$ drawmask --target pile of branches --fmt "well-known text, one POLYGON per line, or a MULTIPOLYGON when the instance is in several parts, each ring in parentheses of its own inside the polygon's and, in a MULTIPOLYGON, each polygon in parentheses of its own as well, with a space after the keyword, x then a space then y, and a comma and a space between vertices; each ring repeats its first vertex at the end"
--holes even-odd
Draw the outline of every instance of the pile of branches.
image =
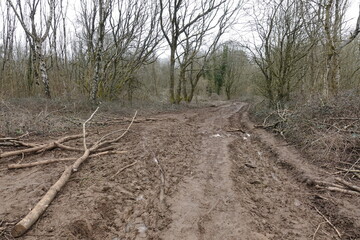
POLYGON ((349 176, 360 179, 359 171, 360 163, 360 96, 347 93, 332 100, 325 103, 319 99, 302 104, 293 105, 287 109, 283 109, 278 106, 276 109, 254 109, 252 115, 256 117, 257 122, 263 121, 256 126, 275 132, 280 135, 290 143, 299 147, 306 154, 308 159, 319 165, 327 167, 331 169, 337 169, 336 174, 349 176))
POLYGON ((353 184, 341 178, 335 178, 336 182, 336 183, 320 181, 315 181, 317 189, 318 188, 323 189, 331 191, 339 192, 348 194, 359 195, 360 197, 360 187, 353 184))
POLYGON ((124 151, 114 151, 111 145, 117 142, 127 133, 134 122, 137 114, 136 111, 127 128, 111 132, 103 136, 92 144, 88 144, 87 141, 86 124, 89 123, 99 109, 98 107, 87 120, 83 123, 82 130, 82 134, 72 135, 63 137, 57 140, 41 144, 28 143, 21 140, 25 135, 15 138, 0 138, 0 144, 13 146, 17 147, 21 145, 22 149, 18 150, 4 152, 0 152, 0 161, 13 156, 22 156, 21 161, 16 164, 9 164, 8 169, 14 169, 30 167, 62 161, 73 161, 73 163, 67 166, 61 176, 56 183, 55 182, 41 199, 24 218, 15 225, 11 232, 12 237, 18 237, 22 235, 31 228, 31 227, 45 211, 57 194, 66 184, 74 172, 78 171, 81 164, 89 158, 95 157, 108 154, 118 154, 126 152, 124 151), (35 154, 51 150, 55 148, 82 153, 81 157, 76 157, 57 159, 52 159, 28 163, 22 163, 26 154, 35 154), (83 148, 78 148, 66 145, 66 142, 82 138, 83 148))
POLYGON ((286 136, 285 138, 286 129, 288 128, 288 123, 294 113, 294 112, 286 108, 281 108, 281 104, 277 104, 276 109, 271 111, 265 111, 267 116, 263 117, 262 124, 255 125, 254 127, 258 128, 262 128, 266 129, 271 130, 276 133, 281 135, 285 140, 286 136))

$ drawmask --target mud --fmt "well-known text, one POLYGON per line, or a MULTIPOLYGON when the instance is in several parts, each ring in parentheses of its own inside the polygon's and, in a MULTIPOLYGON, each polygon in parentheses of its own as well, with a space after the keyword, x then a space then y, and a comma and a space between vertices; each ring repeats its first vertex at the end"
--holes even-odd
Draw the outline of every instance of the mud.
MULTIPOLYGON (((360 239, 360 201, 358 196, 327 192, 313 187, 312 180, 328 180, 332 174, 308 162, 297 150, 263 130, 255 129, 246 114, 247 105, 239 102, 218 102, 212 107, 185 110, 148 116, 153 121, 141 121, 134 123, 129 133, 115 146, 117 150, 127 150, 125 154, 104 156, 90 159, 73 175, 68 183, 37 222, 21 239, 161 239, 215 240, 220 239, 274 239, 339 239, 333 228, 328 225, 316 209, 329 219, 342 235, 341 239, 360 239), (155 157, 165 173, 165 203, 160 203, 161 173, 155 157), (121 168, 133 163, 134 165, 115 175, 121 168)), ((12 239, 9 233, 13 225, 31 209, 52 184, 58 179, 68 162, 16 170, 7 170, 6 165, 20 161, 29 162, 44 159, 75 156, 73 152, 53 151, 32 156, 0 159, 0 239, 12 239)), ((106 133, 127 127, 127 122, 101 126, 90 125, 88 142, 93 142, 106 133)), ((72 145, 81 145, 81 141, 73 141, 72 145)), ((78 129, 72 129, 72 133, 82 131, 78 129)), ((45 139, 29 139, 40 142, 45 139)))

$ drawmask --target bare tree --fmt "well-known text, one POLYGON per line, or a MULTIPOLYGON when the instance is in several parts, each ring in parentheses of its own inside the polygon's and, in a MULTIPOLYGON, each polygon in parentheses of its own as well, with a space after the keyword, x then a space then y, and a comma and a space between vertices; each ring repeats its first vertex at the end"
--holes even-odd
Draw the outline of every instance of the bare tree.
POLYGON ((344 19, 346 10, 348 6, 348 0, 319 0, 318 5, 321 10, 322 14, 322 25, 323 25, 325 41, 323 42, 326 58, 326 70, 323 79, 323 92, 326 99, 331 95, 337 95, 340 83, 341 76, 340 75, 340 53, 342 49, 354 40, 360 31, 360 11, 359 14, 358 19, 354 30, 346 40, 342 40, 343 27, 344 19))
POLYGON ((88 72, 92 72, 92 78, 90 94, 90 100, 95 104, 98 97, 109 99, 113 99, 126 87, 128 91, 128 97, 130 101, 134 90, 138 85, 138 81, 135 75, 136 71, 143 65, 154 61, 155 57, 155 52, 161 40, 159 26, 157 22, 159 10, 156 3, 143 0, 139 1, 131 0, 122 1, 118 0, 109 0, 105 2, 96 0, 93 0, 92 5, 89 6, 86 1, 82 1, 82 7, 80 21, 83 28, 80 37, 86 44, 86 55, 87 65, 91 66, 88 72))
POLYGON ((111 17, 110 21, 112 42, 108 50, 109 54, 108 59, 105 64, 108 77, 104 85, 110 98, 114 98, 123 88, 126 84, 127 88, 128 101, 132 101, 133 93, 141 84, 135 72, 145 65, 153 62, 156 58, 156 51, 162 38, 161 37, 158 21, 159 8, 157 3, 145 0, 135 1, 137 0, 128 0, 119 2, 115 5, 114 12, 115 17, 111 17))
MULTIPOLYGON (((177 0, 173 1, 169 0, 166 1, 160 0, 160 23, 163 34, 170 49, 170 65, 169 88, 170 103, 179 103, 181 99, 180 95, 181 91, 181 87, 184 83, 178 82, 177 95, 175 97, 175 73, 176 61, 181 54, 183 54, 182 66, 185 67, 190 64, 191 55, 195 57, 197 50, 194 51, 194 46, 189 46, 194 43, 194 38, 200 41, 216 27, 219 21, 224 15, 229 14, 231 17, 234 10, 230 11, 228 6, 232 5, 230 1, 222 0, 202 0, 197 2, 193 2, 188 0, 177 0), (187 49, 193 53, 185 52, 179 53, 179 46, 184 43, 183 49, 187 49)), ((184 76, 184 72, 180 73, 184 76)), ((182 76, 182 82, 184 79, 182 76)))
POLYGON ((51 98, 51 94, 49 85, 49 81, 46 63, 43 48, 43 44, 48 36, 50 31, 56 5, 55 0, 48 0, 46 4, 40 0, 34 0, 18 1, 15 6, 11 0, 7 0, 8 3, 13 10, 23 29, 30 43, 31 48, 35 55, 41 75, 41 81, 43 82, 45 95, 47 98, 51 98), (43 13, 48 11, 47 16, 43 17, 43 13), (41 9, 41 7, 47 8, 47 10, 41 9), (38 19, 41 23, 36 23, 38 19))
POLYGON ((10 6, 7 2, 6 7, 6 12, 2 14, 4 18, 3 21, 4 24, 3 29, 3 57, 2 70, 3 72, 8 61, 12 60, 13 56, 14 44, 14 33, 16 28, 15 23, 16 23, 15 18, 15 16, 11 14, 10 6))
POLYGON ((270 105, 275 105, 279 103, 283 103, 290 100, 290 94, 294 89, 297 84, 304 76, 301 74, 302 66, 300 62, 309 52, 315 43, 308 41, 306 26, 313 16, 304 17, 304 3, 301 1, 279 0, 260 4, 262 11, 254 13, 254 23, 255 30, 262 42, 253 48, 247 47, 253 55, 255 63, 258 65, 264 77, 258 84, 258 88, 261 94, 269 100, 270 105))
POLYGON ((96 38, 95 57, 95 67, 91 88, 90 97, 90 101, 94 104, 98 103, 97 102, 98 86, 99 86, 101 70, 103 52, 106 27, 106 22, 111 12, 111 10, 113 2, 112 0, 94 0, 94 6, 96 6, 97 4, 98 9, 98 13, 97 34, 96 38))
POLYGON ((226 58, 227 56, 226 63, 226 69, 224 79, 224 88, 227 99, 230 100, 233 95, 236 91, 237 83, 242 82, 242 78, 244 78, 245 72, 245 67, 249 65, 248 58, 245 52, 240 48, 238 43, 234 42, 228 42, 230 43, 225 43, 223 47, 225 52, 227 50, 226 58))
POLYGON ((233 1, 227 1, 227 3, 222 6, 211 15, 209 15, 200 22, 192 25, 185 30, 176 52, 177 60, 179 63, 179 79, 176 93, 175 102, 178 103, 183 99, 188 102, 191 102, 198 82, 201 76, 204 74, 205 66, 208 57, 215 51, 222 36, 235 22, 240 9, 244 1, 231 2, 233 1), (190 88, 189 95, 187 89, 188 84, 190 88))
POLYGON ((1 65, 0 72, 1 88, 5 90, 5 78, 10 75, 10 69, 8 68, 13 59, 14 55, 14 35, 16 27, 16 18, 11 9, 8 3, 6 3, 6 6, 0 5, 3 18, 2 20, 3 24, 2 29, 2 46, 0 46, 0 60, 2 60, 1 65))

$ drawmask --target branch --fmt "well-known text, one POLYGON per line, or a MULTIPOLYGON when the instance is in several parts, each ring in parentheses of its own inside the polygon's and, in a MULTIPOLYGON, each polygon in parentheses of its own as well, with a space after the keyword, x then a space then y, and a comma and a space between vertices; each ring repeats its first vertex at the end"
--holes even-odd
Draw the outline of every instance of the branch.
MULTIPOLYGON (((74 161, 78 159, 75 157, 70 157, 72 158, 67 158, 53 159, 45 160, 36 162, 20 164, 10 164, 8 165, 8 169, 17 169, 30 167, 48 164, 53 163, 68 161, 74 161)), ((92 158, 104 155, 113 154, 118 154, 127 153, 127 151, 104 151, 106 152, 101 152, 96 154, 90 155, 89 158, 92 158)))
POLYGON ((89 156, 92 151, 96 151, 102 146, 107 143, 112 143, 118 140, 125 135, 131 126, 136 116, 137 112, 136 111, 134 115, 133 120, 130 124, 125 132, 121 136, 110 141, 103 142, 95 145, 89 149, 86 145, 86 139, 85 141, 86 133, 86 128, 85 130, 86 123, 90 121, 95 114, 98 109, 98 107, 91 116, 83 124, 83 129, 84 145, 85 151, 83 155, 77 159, 73 165, 67 167, 60 178, 48 191, 29 213, 19 222, 14 227, 11 232, 13 237, 18 237, 24 234, 38 219, 45 211, 55 197, 58 192, 63 188, 69 179, 72 173, 77 171, 79 167, 89 156))
POLYGON ((155 157, 154 156, 154 161, 158 167, 160 171, 160 177, 161 181, 160 190, 159 198, 161 203, 163 204, 165 199, 165 175, 164 171, 159 162, 157 158, 155 157))
POLYGON ((357 36, 360 32, 360 5, 359 7, 359 12, 357 22, 354 30, 346 41, 341 44, 338 49, 340 50, 352 42, 357 36))
POLYGON ((56 145, 61 143, 79 138, 83 136, 84 135, 78 134, 78 135, 74 135, 66 136, 57 140, 56 141, 45 144, 43 144, 29 148, 20 150, 13 151, 2 153, 0 155, 0 159, 3 158, 12 156, 19 155, 27 153, 32 153, 41 151, 45 151, 50 150, 58 146, 56 145))
POLYGON ((340 178, 335 178, 336 181, 342 184, 352 190, 356 191, 360 193, 360 187, 353 185, 350 183, 340 178))
POLYGON ((25 233, 38 219, 45 211, 56 195, 70 178, 72 170, 71 166, 68 166, 63 173, 59 179, 48 191, 36 205, 22 220, 15 225, 11 232, 12 236, 15 237, 19 237, 25 233))
POLYGON ((137 161, 134 162, 124 167, 119 170, 111 177, 109 178, 112 179, 120 173, 126 169, 131 167, 135 165, 137 162, 137 161))
POLYGON ((97 111, 98 111, 99 107, 96 108, 96 109, 91 115, 83 124, 83 141, 84 149, 87 150, 86 141, 86 123, 87 123, 93 118, 97 111))
POLYGON ((316 207, 314 207, 315 209, 324 219, 335 231, 340 239, 342 238, 340 237, 342 237, 340 233, 337 229, 330 221, 327 217, 326 219, 326 215, 325 217, 316 207))

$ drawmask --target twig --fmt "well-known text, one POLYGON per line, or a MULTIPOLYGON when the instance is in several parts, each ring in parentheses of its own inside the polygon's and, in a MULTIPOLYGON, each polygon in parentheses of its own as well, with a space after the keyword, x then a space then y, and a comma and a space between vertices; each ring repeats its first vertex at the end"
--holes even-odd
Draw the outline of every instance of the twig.
POLYGON ((73 147, 67 146, 63 144, 59 143, 55 143, 55 145, 59 148, 70 151, 82 152, 84 150, 82 149, 73 147))
POLYGON ((135 165, 136 163, 137 165, 137 161, 134 162, 124 167, 117 171, 114 175, 109 178, 112 179, 118 175, 120 173, 126 169, 131 167, 135 165))
POLYGON ((22 153, 22 157, 18 163, 19 164, 21 164, 24 159, 25 155, 26 154, 22 153))
POLYGON ((318 226, 314 234, 313 233, 313 237, 312 240, 315 240, 315 237, 320 228, 322 224, 327 223, 325 222, 321 222, 318 226))
POLYGON ((225 130, 228 132, 236 132, 247 133, 245 131, 239 128, 240 129, 233 129, 225 130))
MULTIPOLYGON (((122 134, 118 137, 114 139, 105 141, 104 142, 98 141, 92 146, 92 149, 97 149, 107 144, 109 144, 115 142, 119 140, 127 133, 134 122, 135 119, 137 115, 137 111, 136 111, 132 119, 132 120, 128 126, 122 134)), ((106 134, 109 135, 111 134, 106 134)))
POLYGON ((220 201, 220 197, 213 206, 207 211, 205 215, 209 215, 216 207, 219 203, 220 201))
POLYGON ((360 118, 356 118, 346 117, 340 117, 338 118, 329 118, 332 120, 360 120, 360 118))
POLYGON ((18 140, 30 134, 28 133, 30 132, 26 132, 26 133, 18 137, 10 137, 0 138, 0 141, 9 141, 18 140))
POLYGON ((324 213, 322 213, 314 206, 315 209, 324 219, 335 231, 340 239, 342 238, 340 237, 342 237, 340 233, 337 229, 330 221, 325 215, 322 214, 324 213))
POLYGON ((353 168, 355 169, 359 169, 360 171, 360 167, 356 166, 355 165, 354 167, 352 163, 341 161, 336 161, 339 163, 343 164, 353 166, 353 168))
POLYGON ((83 139, 84 149, 87 150, 86 141, 86 123, 87 123, 93 118, 97 111, 98 111, 99 107, 96 108, 96 109, 91 115, 83 124, 83 139))
POLYGON ((107 134, 106 134, 99 139, 98 142, 100 142, 104 140, 105 138, 109 136, 117 133, 122 131, 126 131, 126 129, 121 129, 114 131, 107 134))
MULTIPOLYGON (((348 170, 345 174, 344 177, 355 167, 360 160, 360 157, 348 170)), ((359 170, 359 172, 360 172, 360 171, 359 170)))
POLYGON ((360 173, 360 170, 355 169, 357 170, 354 169, 352 170, 341 168, 336 167, 336 169, 340 170, 344 172, 348 172, 346 171, 353 173, 360 173))
POLYGON ((324 189, 326 189, 330 191, 338 192, 342 193, 349 194, 359 195, 360 193, 356 191, 349 190, 342 188, 337 187, 333 187, 329 186, 330 187, 324 187, 324 189))
POLYGON ((265 126, 266 123, 269 117, 273 115, 275 112, 272 112, 266 117, 265 118, 262 125, 265 126))
POLYGON ((360 193, 360 187, 353 185, 350 183, 340 178, 335 178, 335 180, 344 185, 352 190, 356 191, 360 193))
POLYGON ((154 156, 154 161, 158 167, 160 171, 160 177, 161 181, 160 190, 159 198, 161 203, 164 203, 165 197, 165 175, 164 171, 159 162, 157 158, 155 157, 154 156))

